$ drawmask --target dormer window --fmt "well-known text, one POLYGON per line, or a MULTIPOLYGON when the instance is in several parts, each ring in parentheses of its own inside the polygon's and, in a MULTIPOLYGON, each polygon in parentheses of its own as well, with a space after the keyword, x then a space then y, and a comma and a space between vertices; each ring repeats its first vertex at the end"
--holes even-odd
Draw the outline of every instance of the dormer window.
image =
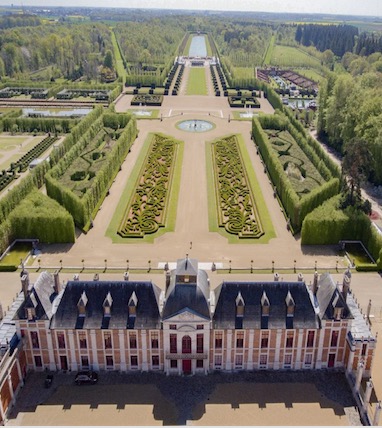
POLYGON ((34 320, 36 316, 36 312, 34 307, 30 307, 26 308, 26 313, 27 319, 28 321, 32 321, 34 320))
POLYGON ((236 299, 236 316, 239 317, 243 317, 244 315, 244 309, 245 305, 241 292, 239 292, 236 299))
POLYGON ((286 298, 287 313, 287 317, 292 317, 294 316, 295 304, 294 300, 289 290, 286 298))
POLYGON ((135 291, 134 291, 131 296, 128 303, 128 309, 129 317, 135 317, 136 315, 136 309, 138 301, 135 291))
POLYGON ((88 300, 88 299, 84 290, 77 304, 78 311, 78 315, 84 317, 86 314, 86 307, 88 300))
POLYGON ((111 316, 111 308, 113 301, 113 300, 109 291, 103 303, 104 312, 104 316, 111 316))
POLYGON ((270 303, 268 298, 264 290, 263 293, 261 300, 262 312, 262 316, 269 316, 270 303))
POLYGON ((343 313, 343 307, 341 301, 339 297, 339 293, 336 293, 332 303, 333 309, 333 316, 334 320, 341 320, 343 313))
POLYGON ((341 320, 343 311, 343 308, 339 307, 335 307, 337 308, 334 308, 334 319, 337 320, 341 320))

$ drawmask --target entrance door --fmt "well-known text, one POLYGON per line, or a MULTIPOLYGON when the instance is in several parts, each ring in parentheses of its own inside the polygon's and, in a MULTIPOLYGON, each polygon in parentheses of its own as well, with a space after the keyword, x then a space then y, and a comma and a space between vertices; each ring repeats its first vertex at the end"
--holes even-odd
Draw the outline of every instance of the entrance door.
POLYGON ((335 355, 337 354, 331 353, 329 354, 328 363, 328 367, 334 367, 335 359, 335 355))
POLYGON ((68 370, 67 357, 65 356, 60 356, 60 361, 61 369, 64 370, 68 370))
POLYGON ((183 364, 183 373, 186 374, 190 374, 191 372, 191 360, 182 360, 183 364))

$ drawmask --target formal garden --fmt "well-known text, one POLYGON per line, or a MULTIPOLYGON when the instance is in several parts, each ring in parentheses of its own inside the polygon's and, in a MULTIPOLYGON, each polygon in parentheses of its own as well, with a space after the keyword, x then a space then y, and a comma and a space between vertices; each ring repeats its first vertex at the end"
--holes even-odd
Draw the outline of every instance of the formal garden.
POLYGON ((118 235, 124 238, 144 238, 148 235, 155 234, 161 227, 164 230, 169 230, 170 199, 172 192, 176 194, 176 186, 180 183, 173 183, 176 179, 175 171, 177 167, 181 162, 181 155, 178 154, 181 149, 181 143, 165 135, 155 134, 150 137, 150 143, 130 197, 117 231, 118 235))
POLYGON ((240 136, 232 135, 206 144, 207 173, 208 185, 209 219, 210 231, 218 232, 227 238, 232 243, 263 243, 275 236, 271 220, 249 158, 240 136))
POLYGON ((111 184, 136 137, 136 121, 134 117, 128 114, 105 113, 100 115, 57 164, 46 175, 47 194, 64 206, 72 215, 76 224, 86 230, 91 227, 92 221, 108 191, 111 184))

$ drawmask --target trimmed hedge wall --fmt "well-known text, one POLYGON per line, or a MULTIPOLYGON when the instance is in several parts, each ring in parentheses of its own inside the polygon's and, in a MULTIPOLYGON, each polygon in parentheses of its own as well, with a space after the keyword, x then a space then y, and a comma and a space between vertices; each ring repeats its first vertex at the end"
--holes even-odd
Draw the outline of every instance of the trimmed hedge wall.
POLYGON ((279 112, 274 115, 265 115, 258 118, 254 117, 252 124, 252 133, 274 186, 276 186, 277 192, 291 223, 291 225, 295 232, 299 231, 306 215, 329 198, 338 193, 340 183, 338 178, 333 176, 323 160, 318 157, 314 150, 310 147, 308 142, 289 121, 287 117, 279 112), (300 147, 327 182, 323 185, 315 189, 300 199, 293 188, 280 162, 276 153, 273 149, 263 128, 267 128, 283 130, 288 130, 300 147))
MULTIPOLYGON (((91 186, 81 199, 62 184, 59 179, 72 163, 103 127, 104 125, 104 117, 100 117, 90 126, 88 131, 83 136, 69 151, 46 176, 46 182, 47 192, 49 196, 56 200, 68 210, 72 215, 76 224, 86 230, 89 226, 105 196, 112 182, 137 135, 136 121, 134 117, 130 115, 118 115, 114 122, 119 123, 127 120, 125 116, 129 118, 126 126, 119 138, 114 145, 102 167, 97 173, 95 178, 91 186)), ((109 113, 105 119, 109 126, 112 121, 109 113)))
POLYGON ((10 216, 10 225, 14 239, 19 238, 37 238, 40 242, 49 243, 70 243, 75 242, 75 231, 73 218, 68 212, 55 201, 39 192, 36 188, 13 210, 10 216))
POLYGON ((302 227, 301 234, 301 241, 302 245, 329 245, 338 244, 340 240, 361 240, 365 246, 373 257, 377 262, 377 268, 382 270, 382 237, 367 216, 362 212, 358 211, 353 208, 348 208, 344 211, 339 208, 341 195, 338 195, 328 200, 305 217, 302 227))

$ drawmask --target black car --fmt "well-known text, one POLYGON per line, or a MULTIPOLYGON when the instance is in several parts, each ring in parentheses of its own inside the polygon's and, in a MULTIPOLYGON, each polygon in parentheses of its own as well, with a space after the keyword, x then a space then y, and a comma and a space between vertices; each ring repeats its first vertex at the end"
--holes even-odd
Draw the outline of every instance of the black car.
POLYGON ((98 382, 98 375, 96 372, 92 371, 81 371, 76 374, 75 378, 75 382, 77 385, 86 384, 94 384, 98 382))

